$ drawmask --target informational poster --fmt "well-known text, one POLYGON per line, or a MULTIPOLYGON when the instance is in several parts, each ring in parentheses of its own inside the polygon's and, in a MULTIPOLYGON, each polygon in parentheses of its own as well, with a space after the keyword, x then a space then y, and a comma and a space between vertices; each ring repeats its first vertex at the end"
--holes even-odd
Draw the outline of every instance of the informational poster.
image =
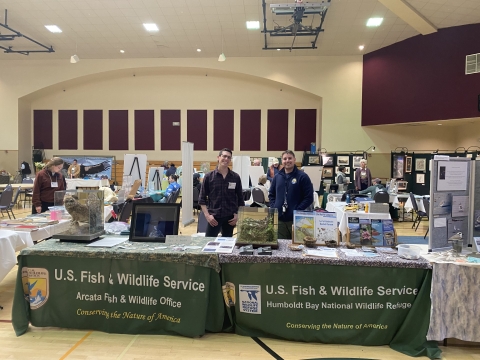
POLYGON ((448 219, 447 224, 447 239, 459 233, 461 233, 465 245, 467 244, 468 228, 468 220, 466 217, 464 218, 448 219))
POLYGON ((467 196, 453 196, 452 199, 452 217, 463 217, 468 216, 469 208, 469 197, 467 196))
POLYGON ((464 161, 438 161, 437 184, 437 191, 467 191, 468 167, 468 162, 464 161))
POLYGON ((433 214, 436 215, 448 215, 451 213, 452 201, 452 194, 450 193, 434 193, 433 196, 433 214))

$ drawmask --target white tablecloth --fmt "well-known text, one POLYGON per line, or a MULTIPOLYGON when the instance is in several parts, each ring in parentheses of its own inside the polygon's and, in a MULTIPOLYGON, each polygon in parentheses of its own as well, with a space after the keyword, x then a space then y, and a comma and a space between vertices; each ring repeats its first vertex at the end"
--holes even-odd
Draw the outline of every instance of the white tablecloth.
MULTIPOLYGON (((413 210, 413 207, 411 199, 409 194, 391 194, 390 197, 391 202, 393 207, 398 208, 399 208, 400 201, 405 202, 404 207, 404 211, 408 213, 409 212, 413 210)), ((425 213, 425 209, 423 203, 423 196, 418 195, 414 195, 416 200, 419 211, 424 211, 425 213)))
POLYGON ((348 226, 348 217, 357 217, 361 219, 391 219, 390 214, 380 213, 366 213, 362 211, 352 212, 345 212, 343 209, 347 202, 328 202, 326 208, 327 211, 336 213, 337 221, 339 224, 338 228, 342 235, 346 234, 348 226))
POLYGON ((16 232, 8 230, 0 230, 0 281, 2 281, 5 277, 15 265, 17 261, 16 258, 16 252, 28 246, 27 242, 20 236, 16 232))
POLYGON ((33 246, 35 242, 48 238, 56 234, 67 230, 70 224, 70 220, 60 220, 59 224, 50 225, 31 232, 27 231, 20 231, 16 232, 22 239, 22 240, 26 242, 26 246, 33 246))
POLYGON ((76 190, 77 187, 96 187, 109 186, 109 180, 107 179, 95 180, 73 179, 66 179, 67 186, 67 190, 76 190))

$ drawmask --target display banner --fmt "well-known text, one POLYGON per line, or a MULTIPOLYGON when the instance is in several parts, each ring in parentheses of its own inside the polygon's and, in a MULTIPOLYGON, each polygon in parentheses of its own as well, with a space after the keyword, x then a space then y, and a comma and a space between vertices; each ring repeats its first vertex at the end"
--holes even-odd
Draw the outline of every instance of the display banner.
POLYGON ((297 341, 349 344, 369 346, 390 344, 392 348, 412 356, 428 356, 433 358, 441 353, 435 342, 427 343, 426 338, 429 323, 431 270, 406 268, 390 268, 322 265, 245 263, 224 263, 222 267, 222 281, 227 312, 238 334, 255 337, 275 337, 297 341))
POLYGON ((206 331, 216 332, 221 331, 224 319, 224 311, 219 274, 212 268, 176 263, 119 259, 77 258, 42 256, 18 256, 19 265, 12 314, 12 322, 17 336, 27 332, 29 321, 34 326, 44 327, 49 326, 67 328, 97 330, 112 333, 145 334, 174 334, 192 337, 202 336, 206 331))

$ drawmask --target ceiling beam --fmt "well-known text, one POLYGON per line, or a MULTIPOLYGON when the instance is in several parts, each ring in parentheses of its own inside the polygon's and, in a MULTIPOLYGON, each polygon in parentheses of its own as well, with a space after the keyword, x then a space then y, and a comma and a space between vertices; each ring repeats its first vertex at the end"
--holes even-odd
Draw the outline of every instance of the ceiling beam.
POLYGON ((409 25, 420 33, 420 34, 425 35, 437 32, 437 28, 428 20, 404 0, 377 0, 381 3, 386 7, 409 25))

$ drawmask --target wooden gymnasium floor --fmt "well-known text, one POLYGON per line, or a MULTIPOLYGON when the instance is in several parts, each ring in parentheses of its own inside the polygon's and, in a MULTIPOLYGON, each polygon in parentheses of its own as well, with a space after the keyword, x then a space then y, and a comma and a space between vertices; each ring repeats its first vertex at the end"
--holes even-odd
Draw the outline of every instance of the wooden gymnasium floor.
MULTIPOLYGON (((17 268, 15 267, 0 284, 0 303, 4 308, 0 313, 0 359, 76 359, 80 360, 101 359, 129 359, 133 360, 160 359, 286 359, 353 358, 391 360, 413 359, 407 356, 392 350, 387 346, 367 347, 348 345, 336 345, 294 342, 264 338, 260 339, 266 347, 262 347, 249 337, 240 336, 233 334, 207 334, 200 338, 188 338, 176 336, 110 334, 94 331, 84 331, 55 328, 31 328, 24 336, 16 337, 11 324, 11 309, 17 268)), ((463 345, 442 347, 443 359, 454 360, 480 360, 480 347, 463 345)), ((411 228, 411 222, 395 223, 398 235, 423 235, 426 230, 426 222, 420 226, 416 234, 411 228)), ((180 229, 184 235, 196 233, 196 223, 180 229)), ((16 217, 22 217, 30 213, 30 209, 15 208, 16 217)))

